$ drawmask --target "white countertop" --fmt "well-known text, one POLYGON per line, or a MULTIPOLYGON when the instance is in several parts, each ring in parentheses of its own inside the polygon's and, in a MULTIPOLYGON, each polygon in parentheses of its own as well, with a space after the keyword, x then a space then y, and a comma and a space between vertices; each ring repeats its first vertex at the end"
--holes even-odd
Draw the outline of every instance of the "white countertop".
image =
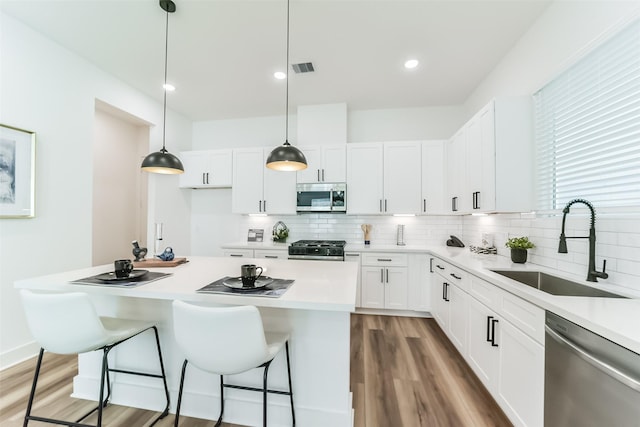
POLYGON ((534 264, 514 264, 506 257, 494 255, 482 255, 470 253, 469 248, 431 247, 430 253, 499 287, 544 309, 555 313, 633 351, 640 353, 640 292, 624 287, 607 284, 604 280, 594 283, 534 264), (629 297, 631 299, 613 298, 556 296, 537 290, 493 272, 491 269, 503 269, 540 271, 604 290, 629 297))
MULTIPOLYGON (((588 282, 582 277, 577 277, 538 265, 529 263, 513 264, 508 257, 493 255, 483 255, 471 253, 468 247, 460 248, 443 246, 411 245, 402 246, 392 245, 381 245, 347 244, 344 252, 379 252, 424 253, 440 257, 454 265, 544 309, 551 311, 640 354, 640 292, 630 288, 608 284, 605 279, 595 283, 588 282), (532 288, 491 271, 492 269, 535 270, 565 278, 582 284, 629 297, 629 299, 584 297, 556 296, 532 288)), ((247 242, 237 244, 236 248, 247 248, 247 242)))
POLYGON ((324 311, 355 311, 355 303, 358 271, 357 264, 332 261, 323 262, 268 259, 239 259, 224 257, 189 257, 189 262, 172 268, 148 268, 149 271, 172 273, 171 276, 133 288, 72 284, 68 282, 113 270, 112 264, 15 281, 16 288, 56 291, 79 291, 96 294, 171 300, 177 299, 235 305, 251 304, 260 307, 267 307, 324 311), (296 280, 280 298, 257 297, 245 295, 207 294, 195 293, 196 290, 225 276, 239 277, 240 265, 250 263, 264 267, 264 274, 275 278, 296 280))

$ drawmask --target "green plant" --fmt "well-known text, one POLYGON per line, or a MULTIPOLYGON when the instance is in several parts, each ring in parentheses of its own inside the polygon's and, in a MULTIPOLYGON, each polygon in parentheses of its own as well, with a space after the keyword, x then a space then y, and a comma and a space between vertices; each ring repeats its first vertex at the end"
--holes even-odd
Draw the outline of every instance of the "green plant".
POLYGON ((286 240, 286 239, 288 236, 288 229, 278 229, 273 235, 273 240, 275 241, 286 240))
POLYGON ((505 244, 505 246, 511 249, 530 249, 536 247, 525 235, 524 237, 519 237, 509 238, 505 244))

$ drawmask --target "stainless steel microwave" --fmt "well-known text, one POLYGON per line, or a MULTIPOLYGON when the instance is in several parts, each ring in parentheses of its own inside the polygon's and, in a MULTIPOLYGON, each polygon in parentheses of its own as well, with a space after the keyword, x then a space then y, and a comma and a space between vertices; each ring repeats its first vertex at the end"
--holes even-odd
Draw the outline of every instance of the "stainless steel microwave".
POLYGON ((346 212, 346 183, 302 183, 297 185, 297 212, 346 212))

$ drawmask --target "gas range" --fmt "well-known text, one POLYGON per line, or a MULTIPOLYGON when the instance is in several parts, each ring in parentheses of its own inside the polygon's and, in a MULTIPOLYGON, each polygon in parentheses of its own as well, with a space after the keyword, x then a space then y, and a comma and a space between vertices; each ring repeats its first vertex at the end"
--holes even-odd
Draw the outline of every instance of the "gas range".
POLYGON ((316 260, 331 260, 344 261, 344 248, 346 244, 346 241, 336 240, 302 240, 292 243, 289 247, 289 259, 316 260))

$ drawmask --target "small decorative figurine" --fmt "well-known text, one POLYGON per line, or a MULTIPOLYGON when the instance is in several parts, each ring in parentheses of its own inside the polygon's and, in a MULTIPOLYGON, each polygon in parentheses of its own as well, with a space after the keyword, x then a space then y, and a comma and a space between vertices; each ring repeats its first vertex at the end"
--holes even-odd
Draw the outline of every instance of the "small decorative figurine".
POLYGON ((137 240, 133 240, 135 241, 132 241, 133 248, 132 252, 135 257, 135 261, 140 262, 138 261, 143 261, 148 251, 147 248, 141 248, 139 245, 137 240))
POLYGON ((369 245, 370 243, 370 233, 372 229, 372 225, 370 224, 362 224, 361 227, 364 233, 364 243, 365 245, 369 245))
POLYGON ((171 261, 174 259, 174 255, 175 256, 171 247, 167 247, 164 251, 164 252, 156 256, 160 259, 164 261, 171 261))

